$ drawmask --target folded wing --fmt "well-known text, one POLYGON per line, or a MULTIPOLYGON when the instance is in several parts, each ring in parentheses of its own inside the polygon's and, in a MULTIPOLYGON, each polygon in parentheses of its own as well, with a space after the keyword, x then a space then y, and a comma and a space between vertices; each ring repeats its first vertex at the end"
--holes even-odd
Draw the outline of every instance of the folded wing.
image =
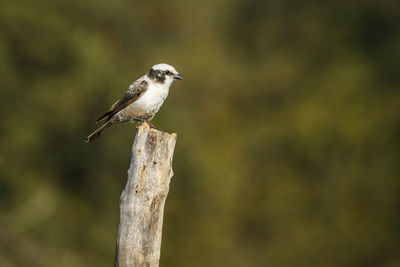
POLYGON ((97 123, 104 121, 109 121, 113 116, 126 107, 137 100, 147 89, 148 87, 148 83, 144 80, 140 80, 136 81, 131 85, 126 93, 121 100, 118 101, 112 105, 108 112, 101 116, 96 122, 97 123))

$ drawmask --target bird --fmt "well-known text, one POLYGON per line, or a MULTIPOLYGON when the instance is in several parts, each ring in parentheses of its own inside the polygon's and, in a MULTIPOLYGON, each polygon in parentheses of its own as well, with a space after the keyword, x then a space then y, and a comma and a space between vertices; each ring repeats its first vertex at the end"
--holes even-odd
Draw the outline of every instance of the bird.
POLYGON ((112 105, 109 110, 96 121, 96 123, 104 122, 101 126, 87 137, 84 142, 88 143, 95 142, 106 128, 118 123, 131 122, 149 122, 155 115, 163 104, 168 95, 170 87, 174 80, 182 80, 182 77, 173 66, 163 63, 153 65, 146 74, 135 81, 131 84, 123 97, 112 105))

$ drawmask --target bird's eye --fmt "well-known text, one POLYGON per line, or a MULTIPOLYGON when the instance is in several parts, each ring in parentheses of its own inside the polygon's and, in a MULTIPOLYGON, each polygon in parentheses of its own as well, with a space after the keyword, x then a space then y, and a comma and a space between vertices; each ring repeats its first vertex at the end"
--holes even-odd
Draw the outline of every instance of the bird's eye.
POLYGON ((169 75, 170 73, 170 71, 166 71, 166 75, 169 75))

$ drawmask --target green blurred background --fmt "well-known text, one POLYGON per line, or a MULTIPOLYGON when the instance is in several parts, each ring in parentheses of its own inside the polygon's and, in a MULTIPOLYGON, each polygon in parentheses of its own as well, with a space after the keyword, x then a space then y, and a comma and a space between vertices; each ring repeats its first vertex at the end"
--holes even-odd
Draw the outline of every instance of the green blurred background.
POLYGON ((84 138, 97 127, 93 121, 122 96, 130 83, 145 73, 154 64, 164 62, 174 65, 185 79, 172 85, 168 99, 153 122, 159 128, 179 134, 174 159, 174 174, 165 210, 161 266, 272 266, 276 267, 307 266, 400 266, 400 4, 398 0, 364 1, 350 0, 324 1, 252 0, 176 1, 98 1, 0 0, 0 228, 0 266, 113 266, 119 198, 126 181, 135 126, 126 124, 110 127, 95 145, 84 144, 84 138))

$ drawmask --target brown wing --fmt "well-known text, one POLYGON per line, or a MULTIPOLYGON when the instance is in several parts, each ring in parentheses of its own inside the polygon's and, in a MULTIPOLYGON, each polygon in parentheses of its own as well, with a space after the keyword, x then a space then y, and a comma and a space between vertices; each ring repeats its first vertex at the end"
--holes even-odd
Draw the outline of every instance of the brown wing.
POLYGON ((123 97, 123 98, 112 105, 108 112, 101 116, 96 122, 97 123, 103 121, 107 121, 111 119, 114 115, 135 101, 147 90, 148 84, 146 81, 142 80, 143 81, 137 81, 132 84, 129 89, 123 97))

